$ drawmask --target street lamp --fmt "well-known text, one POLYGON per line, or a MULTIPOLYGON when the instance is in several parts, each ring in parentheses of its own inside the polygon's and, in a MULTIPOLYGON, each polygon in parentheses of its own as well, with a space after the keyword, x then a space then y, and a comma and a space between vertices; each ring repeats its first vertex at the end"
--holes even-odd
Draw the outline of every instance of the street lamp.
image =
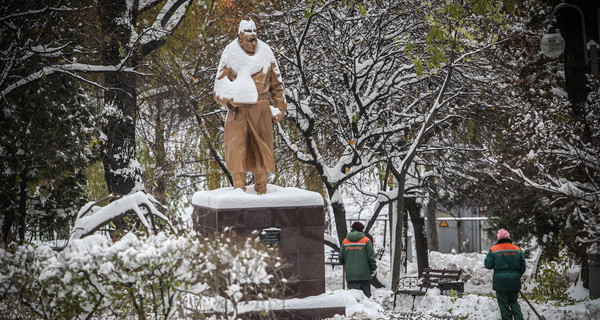
POLYGON ((561 55, 564 51, 565 47, 565 41, 561 34, 557 32, 556 28, 551 26, 546 34, 542 38, 541 43, 541 47, 542 53, 546 56, 550 58, 556 58, 561 55))
MULTIPOLYGON (((591 65, 591 71, 593 75, 598 74, 598 53, 599 45, 593 39, 587 40, 587 35, 585 25, 585 18, 582 10, 578 7, 572 4, 562 3, 555 7, 550 17, 550 24, 547 32, 543 37, 540 44, 542 52, 544 55, 550 58, 555 58, 559 56, 564 52, 565 46, 565 42, 558 29, 553 26, 555 14, 560 10, 567 7, 575 9, 580 14, 581 20, 581 25, 583 36, 583 42, 585 59, 586 65, 591 65)), ((600 8, 597 12, 598 31, 600 35, 600 8)))

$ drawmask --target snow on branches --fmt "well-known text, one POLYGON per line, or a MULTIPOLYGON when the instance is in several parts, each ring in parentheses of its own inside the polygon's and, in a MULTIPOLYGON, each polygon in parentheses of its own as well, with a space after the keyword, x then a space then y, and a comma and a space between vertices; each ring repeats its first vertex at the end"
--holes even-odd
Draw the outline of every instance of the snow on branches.
POLYGON ((282 265, 274 250, 261 244, 255 239, 232 239, 222 236, 203 238, 196 235, 176 236, 163 233, 141 237, 128 233, 119 241, 112 243, 110 239, 97 235, 71 240, 68 246, 58 253, 46 246, 18 246, 13 254, 0 249, 0 313, 7 317, 42 318, 46 319, 111 317, 120 318, 148 317, 164 319, 181 318, 196 318, 203 314, 218 315, 224 319, 238 319, 238 305, 242 297, 273 297, 282 292, 276 288, 286 280, 275 277, 282 265))
POLYGON ((106 199, 86 204, 79 212, 76 219, 70 239, 79 239, 96 231, 110 222, 129 213, 134 213, 147 230, 154 230, 154 228, 145 216, 147 214, 153 215, 165 221, 173 231, 174 228, 167 217, 157 210, 154 204, 159 204, 157 200, 151 195, 140 191, 133 194, 121 197, 116 197, 116 200, 103 207, 96 206, 97 203, 106 199))

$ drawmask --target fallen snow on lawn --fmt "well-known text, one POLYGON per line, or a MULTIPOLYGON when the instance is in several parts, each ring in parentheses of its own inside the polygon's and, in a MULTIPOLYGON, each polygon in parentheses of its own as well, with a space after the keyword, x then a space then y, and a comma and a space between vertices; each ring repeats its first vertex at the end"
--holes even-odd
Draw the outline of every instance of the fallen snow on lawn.
MULTIPOLYGON (((389 288, 376 289, 372 287, 373 296, 369 298, 357 299, 346 305, 346 316, 339 315, 329 319, 337 320, 354 319, 398 319, 409 314, 418 315, 435 316, 453 316, 457 319, 482 320, 496 320, 500 318, 497 302, 491 285, 493 272, 482 267, 486 253, 445 254, 437 252, 431 252, 429 256, 430 264, 434 268, 460 268, 464 269, 465 289, 464 297, 442 295, 438 289, 430 289, 424 297, 415 297, 414 302, 414 309, 412 309, 413 297, 405 295, 398 295, 394 309, 394 297, 389 288)), ((540 304, 533 302, 535 309, 548 319, 569 320, 600 319, 600 299, 586 301, 588 293, 579 282, 568 290, 570 297, 581 302, 567 306, 556 306, 551 302, 540 304)), ((342 282, 342 268, 338 266, 326 266, 326 288, 336 293, 341 290, 342 282)), ((382 260, 378 260, 379 280, 389 286, 389 260, 388 256, 384 255, 382 260)), ((525 319, 534 320, 538 319, 534 312, 524 300, 520 298, 519 302, 525 319)), ((416 275, 416 263, 408 262, 406 275, 416 275)), ((327 300, 323 300, 320 306, 327 306, 327 300)), ((530 269, 533 261, 527 260, 530 269)))

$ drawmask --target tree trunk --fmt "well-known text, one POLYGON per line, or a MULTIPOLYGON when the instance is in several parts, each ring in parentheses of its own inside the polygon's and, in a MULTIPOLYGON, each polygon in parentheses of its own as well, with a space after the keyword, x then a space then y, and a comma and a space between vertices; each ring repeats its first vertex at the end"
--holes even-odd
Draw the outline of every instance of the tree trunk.
POLYGON ((398 179, 398 193, 396 210, 396 214, 394 218, 395 226, 393 226, 393 241, 391 245, 393 249, 392 264, 392 288, 395 292, 400 277, 402 252, 403 246, 404 215, 404 179, 398 179))
POLYGON ((336 230, 338 235, 338 239, 340 246, 347 235, 348 231, 346 223, 346 213, 344 205, 343 206, 341 195, 340 197, 338 188, 327 184, 327 190, 330 198, 331 204, 333 210, 336 227, 336 230))
POLYGON ((411 219, 414 231, 414 238, 417 258, 418 274, 421 275, 423 271, 423 269, 429 267, 428 260, 427 239, 424 220, 420 213, 421 209, 421 205, 417 203, 415 198, 406 198, 405 201, 407 209, 411 219))
POLYGON ((426 182, 429 195, 429 200, 425 209, 427 218, 428 237, 429 251, 439 251, 439 242, 437 226, 436 213, 437 187, 434 177, 426 182))
POLYGON ((26 167, 21 170, 20 174, 19 193, 19 202, 17 220, 18 232, 19 240, 19 244, 23 244, 25 240, 25 232, 26 226, 25 224, 27 212, 27 169, 26 167))
MULTIPOLYGON (((130 73, 122 72, 110 72, 104 74, 104 82, 108 90, 104 92, 103 104, 102 133, 102 157, 107 185, 110 193, 121 194, 125 195, 143 189, 141 182, 141 170, 136 159, 135 125, 136 119, 136 76, 130 73)), ((125 0, 118 1, 98 0, 99 15, 103 34, 103 40, 102 58, 104 63, 108 65, 118 65, 127 55, 127 45, 131 36, 131 30, 127 23, 134 23, 133 13, 128 10, 125 0)))
POLYGON ((155 141, 153 145, 153 151, 156 163, 155 177, 156 185, 153 189, 153 193, 156 199, 161 203, 166 203, 166 180, 168 171, 167 166, 165 146, 165 136, 164 123, 162 115, 163 108, 163 104, 161 100, 157 98, 157 111, 155 119, 155 141))
MULTIPOLYGON (((386 202, 377 202, 377 205, 375 209, 373 214, 367 224, 365 230, 365 232, 369 232, 376 221, 379 215, 379 214, 386 204, 386 202)), ((389 161, 388 161, 383 179, 380 182, 380 190, 385 192, 387 189, 387 182, 389 178, 390 171, 389 167, 390 165, 389 161)), ((389 216, 391 216, 391 212, 390 210, 388 215, 389 216)), ((385 249, 385 237, 384 240, 384 246, 383 246, 385 249)))
POLYGON ((583 246, 582 246, 575 251, 576 256, 580 257, 581 261, 581 265, 580 276, 582 280, 584 288, 589 289, 589 264, 587 252, 587 248, 583 246))
POLYGON ((15 213, 17 206, 15 202, 14 192, 9 192, 10 189, 13 189, 16 183, 16 174, 11 174, 7 180, 0 182, 1 184, 3 192, 0 193, 0 202, 2 213, 1 230, 2 234, 2 241, 5 247, 9 245, 12 241, 12 228, 15 222, 15 213))
POLYGON ((403 265, 405 274, 407 273, 408 263, 408 251, 412 249, 412 245, 409 245, 408 236, 408 226, 409 228, 408 220, 408 216, 406 208, 406 200, 404 206, 405 209, 403 213, 404 220, 403 223, 403 239, 404 253, 402 257, 403 265))

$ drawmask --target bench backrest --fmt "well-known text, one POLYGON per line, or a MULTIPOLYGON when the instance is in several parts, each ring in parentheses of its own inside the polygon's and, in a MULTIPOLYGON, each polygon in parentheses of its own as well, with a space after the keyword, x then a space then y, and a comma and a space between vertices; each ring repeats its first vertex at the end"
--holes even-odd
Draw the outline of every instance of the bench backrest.
POLYGON ((422 280, 418 286, 432 288, 437 287, 438 283, 442 282, 453 281, 459 281, 463 270, 434 269, 430 268, 425 268, 421 276, 422 280))
POLYGON ((329 261, 339 261, 339 253, 340 252, 331 250, 332 251, 327 252, 325 256, 325 259, 329 261))

